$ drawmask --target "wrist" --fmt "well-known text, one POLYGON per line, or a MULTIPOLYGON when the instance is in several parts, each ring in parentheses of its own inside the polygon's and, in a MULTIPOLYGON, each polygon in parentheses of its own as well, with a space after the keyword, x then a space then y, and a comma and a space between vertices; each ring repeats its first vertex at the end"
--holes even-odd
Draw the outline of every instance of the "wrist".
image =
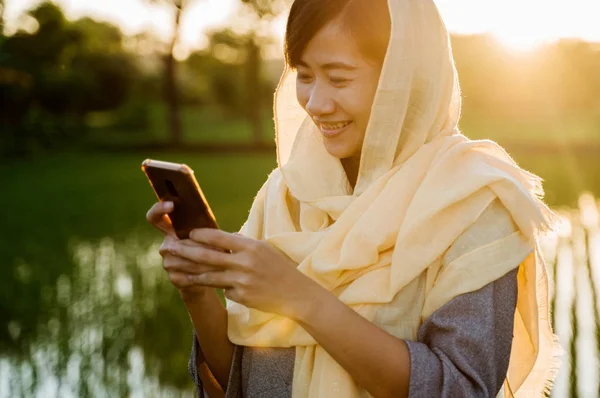
POLYGON ((295 307, 293 319, 301 324, 308 324, 312 323, 312 319, 324 308, 330 300, 336 298, 331 293, 316 282, 311 279, 306 289, 303 289, 303 299, 299 301, 295 307))
POLYGON ((196 287, 190 288, 179 289, 180 296, 186 305, 191 304, 195 304, 205 299, 213 290, 216 294, 215 288, 203 287, 196 287))

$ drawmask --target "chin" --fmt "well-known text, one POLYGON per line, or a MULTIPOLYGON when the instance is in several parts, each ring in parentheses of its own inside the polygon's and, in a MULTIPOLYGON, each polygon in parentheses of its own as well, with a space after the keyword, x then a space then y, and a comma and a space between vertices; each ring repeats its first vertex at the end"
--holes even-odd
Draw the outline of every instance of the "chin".
POLYGON ((361 134, 356 128, 356 126, 351 126, 351 128, 336 136, 327 137, 324 133, 322 137, 325 148, 330 155, 339 159, 343 159, 360 156, 363 138, 364 134, 361 134))
POLYGON ((353 145, 348 145, 348 143, 339 142, 333 142, 333 140, 325 140, 325 147, 328 153, 334 157, 339 159, 343 159, 355 156, 356 152, 357 152, 353 145))

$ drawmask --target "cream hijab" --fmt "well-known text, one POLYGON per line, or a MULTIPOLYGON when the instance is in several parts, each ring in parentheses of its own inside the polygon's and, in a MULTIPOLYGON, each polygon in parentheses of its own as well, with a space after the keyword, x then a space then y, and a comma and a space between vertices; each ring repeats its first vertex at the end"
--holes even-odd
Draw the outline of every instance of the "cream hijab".
MULTIPOLYGON (((298 270, 315 280, 360 314, 397 337, 415 339, 414 332, 425 318, 456 296, 477 290, 507 273, 519 262, 509 248, 523 242, 537 249, 537 235, 552 225, 553 215, 539 198, 542 192, 539 178, 519 168, 501 147, 490 141, 472 141, 461 135, 457 127, 461 104, 460 91, 447 31, 432 0, 388 0, 392 24, 390 41, 364 142, 356 188, 352 190, 340 161, 328 154, 316 127, 297 102, 295 88, 296 74, 288 68, 284 73, 277 90, 275 103, 278 165, 258 193, 241 234, 268 241, 298 263, 298 270), (429 268, 478 217, 496 196, 512 215, 520 231, 517 235, 479 250, 431 276, 429 268), (402 297, 409 290, 407 297, 422 297, 420 308, 402 297), (399 308, 414 314, 410 319, 394 317, 399 308), (412 282, 428 273, 426 286, 412 282)), ((351 397, 368 396, 307 332, 290 319, 248 308, 228 301, 229 339, 237 345, 261 347, 297 347, 293 386, 293 397, 351 397)), ((556 365, 557 347, 548 317, 548 286, 546 270, 537 250, 521 264, 518 275, 518 299, 509 372, 502 394, 529 397, 538 396, 549 387, 556 365)))

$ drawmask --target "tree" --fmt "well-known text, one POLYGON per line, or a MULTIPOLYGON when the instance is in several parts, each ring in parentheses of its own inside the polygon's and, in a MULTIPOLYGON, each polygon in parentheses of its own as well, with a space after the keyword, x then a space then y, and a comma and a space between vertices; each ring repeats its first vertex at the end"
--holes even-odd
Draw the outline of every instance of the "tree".
POLYGON ((87 18, 72 22, 66 19, 61 9, 53 2, 43 2, 28 13, 38 22, 39 29, 35 33, 19 32, 0 41, 0 90, 2 101, 0 105, 0 129, 12 152, 23 154, 28 151, 31 144, 44 147, 56 146, 60 139, 78 138, 85 129, 87 116, 90 112, 113 110, 120 106, 128 97, 136 71, 131 56, 125 52, 122 45, 123 38, 119 28, 87 18))
POLYGON ((5 4, 5 0, 0 0, 0 36, 3 36, 4 30, 4 18, 5 4))
POLYGON ((192 53, 185 62, 188 77, 186 87, 192 89, 199 98, 203 98, 202 102, 215 105, 229 117, 244 117, 249 115, 245 98, 245 88, 244 79, 246 58, 245 49, 245 36, 236 34, 229 28, 208 32, 209 42, 207 48, 192 53))
POLYGON ((172 145, 180 145, 183 139, 182 128, 179 106, 179 97, 177 87, 177 62, 174 55, 175 48, 179 41, 182 16, 189 6, 195 0, 149 0, 150 2, 164 4, 172 7, 174 11, 173 28, 173 33, 166 53, 164 59, 164 99, 167 106, 171 140, 172 145))
POLYGON ((248 33, 246 44, 247 51, 246 64, 247 75, 246 73, 247 96, 249 116, 252 126, 253 136, 255 143, 260 144, 263 140, 264 135, 263 130, 263 121, 262 114, 263 108, 261 86, 262 79, 260 75, 262 68, 262 63, 261 48, 270 38, 265 27, 269 25, 275 17, 279 15, 284 9, 288 1, 284 0, 242 0, 242 2, 253 17, 258 20, 256 24, 252 24, 253 28, 248 33))

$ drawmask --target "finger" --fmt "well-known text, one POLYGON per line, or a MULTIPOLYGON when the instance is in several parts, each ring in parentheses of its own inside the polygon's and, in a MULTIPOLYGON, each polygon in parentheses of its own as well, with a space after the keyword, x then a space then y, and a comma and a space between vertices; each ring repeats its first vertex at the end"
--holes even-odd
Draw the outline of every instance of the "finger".
POLYGON ((194 285, 193 281, 189 279, 189 274, 181 272, 169 272, 168 275, 170 281, 176 288, 180 289, 189 287, 194 285))
POLYGON ((184 240, 179 240, 179 243, 189 246, 193 246, 198 247, 198 246, 214 250, 223 251, 222 249, 206 244, 194 241, 190 239, 182 239, 184 240))
POLYGON ((201 244, 188 239, 180 239, 175 235, 169 235, 165 236, 161 245, 159 249, 159 254, 164 257, 164 256, 170 254, 168 249, 170 244, 174 243, 178 243, 183 245, 196 247, 200 246, 203 247, 210 248, 210 246, 201 244))
POLYGON ((218 288, 227 290, 234 287, 235 281, 235 277, 233 273, 225 271, 219 272, 209 272, 201 274, 191 275, 187 275, 188 282, 198 286, 218 288))
POLYGON ((203 246, 192 246, 181 244, 178 242, 172 242, 166 246, 166 250, 172 255, 189 260, 195 263, 204 264, 209 266, 213 266, 225 269, 238 267, 238 265, 234 258, 231 254, 220 251, 207 248, 203 246))
POLYGON ((253 240, 242 235, 229 233, 218 229, 208 228, 203 228, 199 229, 196 229, 190 232, 190 239, 196 242, 216 247, 231 252, 239 252, 247 249, 253 240))
POLYGON ((208 272, 212 272, 219 271, 223 268, 213 267, 208 265, 195 263, 191 261, 169 254, 164 257, 163 264, 163 268, 168 272, 180 272, 190 274, 198 274, 208 272))
POLYGON ((183 245, 195 247, 204 247, 210 250, 210 247, 190 240, 189 239, 181 240, 176 237, 170 236, 166 236, 163 241, 159 249, 159 253, 163 259, 163 267, 168 271, 179 271, 189 273, 198 273, 222 270, 218 267, 214 267, 204 264, 198 264, 198 263, 185 258, 179 257, 170 253, 170 245, 179 243, 183 245))
POLYGON ((171 254, 169 250, 170 245, 179 242, 177 241, 179 240, 172 236, 168 235, 163 239, 163 241, 159 249, 159 253, 163 259, 171 254))
POLYGON ((175 256, 169 253, 168 253, 163 256, 163 266, 167 271, 174 270, 193 269, 196 263, 186 259, 175 256))
POLYGON ((147 212, 146 217, 147 221, 151 223, 155 227, 162 232, 169 235, 174 235, 174 231, 170 220, 167 214, 171 213, 174 207, 172 202, 167 201, 165 202, 159 202, 153 205, 151 209, 147 212))
POLYGON ((169 255, 170 255, 169 248, 171 244, 175 244, 179 243, 188 246, 192 246, 196 247, 202 245, 188 239, 181 240, 175 235, 166 235, 164 238, 162 243, 159 249, 159 254, 164 258, 169 255))
POLYGON ((167 201, 161 201, 154 204, 147 213, 146 216, 147 220, 151 223, 157 223, 161 221, 163 215, 168 214, 173 211, 173 202, 167 201))
POLYGON ((223 294, 226 299, 239 303, 240 303, 241 299, 241 296, 239 290, 234 288, 227 288, 223 289, 223 294))

